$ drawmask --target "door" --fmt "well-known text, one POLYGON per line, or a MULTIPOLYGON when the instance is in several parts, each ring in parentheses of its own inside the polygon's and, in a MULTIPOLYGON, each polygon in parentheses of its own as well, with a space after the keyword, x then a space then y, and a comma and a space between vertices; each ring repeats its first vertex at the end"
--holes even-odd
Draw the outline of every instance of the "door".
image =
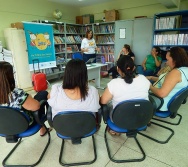
POLYGON ((134 31, 133 40, 133 45, 132 49, 135 55, 135 64, 137 65, 141 65, 143 61, 146 56, 146 55, 150 54, 152 47, 152 43, 153 25, 153 18, 145 18, 141 19, 136 19, 134 20, 133 33, 134 31))

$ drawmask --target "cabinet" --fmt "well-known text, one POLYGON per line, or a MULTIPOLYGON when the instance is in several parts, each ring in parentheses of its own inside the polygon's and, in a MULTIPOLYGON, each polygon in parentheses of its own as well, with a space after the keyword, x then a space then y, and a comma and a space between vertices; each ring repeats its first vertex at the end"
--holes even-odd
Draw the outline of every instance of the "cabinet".
POLYGON ((25 34, 24 30, 15 28, 6 28, 4 31, 4 35, 7 48, 7 49, 12 51, 13 60, 13 64, 15 71, 16 79, 16 83, 17 87, 25 90, 29 90, 32 89, 32 84, 30 70, 29 72, 28 56, 26 43, 25 34))
POLYGON ((154 19, 153 41, 153 46, 158 46, 163 50, 168 50, 170 47, 177 46, 183 47, 186 50, 188 50, 188 10, 182 10, 184 11, 179 11, 163 13, 155 14, 154 19))
POLYGON ((104 67, 102 67, 102 71, 108 71, 114 64, 114 59, 115 41, 115 22, 108 22, 104 23, 97 23, 93 24, 93 28, 94 36, 96 43, 97 47, 101 50, 97 53, 97 62, 107 63, 108 65, 104 67))

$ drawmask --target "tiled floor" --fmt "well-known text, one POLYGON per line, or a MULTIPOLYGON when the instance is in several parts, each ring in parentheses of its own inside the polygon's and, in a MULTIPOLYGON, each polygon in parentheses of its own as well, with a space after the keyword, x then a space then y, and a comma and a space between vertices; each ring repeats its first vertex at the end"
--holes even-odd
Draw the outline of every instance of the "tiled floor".
MULTIPOLYGON (((141 162, 123 163, 121 164, 115 163, 109 160, 104 139, 105 124, 103 122, 99 131, 95 135, 96 144, 97 150, 97 158, 96 162, 87 166, 102 167, 121 166, 132 167, 188 167, 188 132, 187 128, 188 116, 188 103, 182 105, 179 112, 183 117, 181 124, 178 126, 176 126, 165 124, 175 130, 175 134, 170 141, 166 144, 159 144, 144 137, 140 135, 136 135, 141 144, 146 154, 146 159, 141 162)), ((44 145, 47 140, 47 136, 43 137, 39 137, 39 133, 31 137, 24 138, 22 143, 17 149, 15 153, 10 160, 9 163, 13 163, 17 164, 22 163, 31 163, 35 161, 40 152, 44 145)), ((108 136, 110 147, 115 158, 128 158, 141 157, 141 154, 135 142, 132 138, 128 138, 124 135, 113 137, 109 135, 108 136)), ((92 141, 91 137, 82 140, 82 145, 72 145, 70 141, 66 141, 64 158, 67 162, 87 160, 91 160, 93 156, 92 147, 92 141)), ((57 137, 54 129, 51 133, 51 143, 42 161, 38 166, 41 167, 57 167, 61 166, 58 161, 61 143, 61 139, 57 137)), ((165 130, 155 126, 156 125, 152 125, 145 131, 149 134, 159 139, 164 139, 168 134, 165 130)), ((14 145, 6 143, 5 139, 1 137, 0 140, 0 160, 1 162, 14 145)), ((102 86, 106 87, 105 86, 109 79, 102 79, 102 86)), ((99 90, 100 94, 102 93, 102 90, 99 90)), ((176 117, 172 122, 177 120, 176 117)))

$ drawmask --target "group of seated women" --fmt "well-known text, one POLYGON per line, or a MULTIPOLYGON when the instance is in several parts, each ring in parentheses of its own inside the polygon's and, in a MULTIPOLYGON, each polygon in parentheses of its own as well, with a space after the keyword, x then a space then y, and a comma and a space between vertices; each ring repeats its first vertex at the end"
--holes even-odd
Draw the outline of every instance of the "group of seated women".
MULTIPOLYGON (((42 99, 47 99, 48 103, 52 108, 52 113, 54 117, 59 112, 72 110, 91 111, 96 115, 96 125, 100 125, 100 120, 98 116, 98 109, 100 108, 100 104, 109 104, 113 110, 119 102, 131 99, 144 99, 149 100, 149 90, 159 97, 164 98, 164 103, 159 110, 166 111, 168 102, 173 95, 181 89, 188 86, 188 81, 186 76, 188 76, 188 57, 186 51, 182 48, 178 47, 174 47, 167 51, 166 57, 167 61, 166 64, 171 68, 170 72, 159 75, 159 82, 157 83, 157 87, 152 85, 144 75, 136 74, 134 62, 132 56, 121 56, 117 62, 117 72, 119 73, 120 77, 111 80, 107 85, 107 87, 100 98, 98 91, 95 87, 88 85, 88 81, 87 68, 83 60, 74 59, 68 62, 65 71, 63 79, 63 83, 53 85, 50 92, 45 91, 37 93, 35 97, 33 98, 23 90, 15 87, 15 83, 12 65, 6 62, 0 62, 0 106, 7 106, 19 108, 28 114, 31 118, 33 120, 31 112, 40 109, 41 114, 45 110, 40 106, 38 101, 42 99), (108 102, 112 101, 112 105, 108 102)), ((152 55, 148 56, 144 62, 146 62, 152 59, 155 61, 156 65, 160 63, 161 59, 157 57, 157 50, 153 49, 152 51, 152 55)), ((42 126, 40 133, 41 137, 46 134, 45 130, 42 126)), ((108 130, 112 134, 116 134, 115 132, 108 130)), ((145 65, 146 71, 149 66, 145 65)))

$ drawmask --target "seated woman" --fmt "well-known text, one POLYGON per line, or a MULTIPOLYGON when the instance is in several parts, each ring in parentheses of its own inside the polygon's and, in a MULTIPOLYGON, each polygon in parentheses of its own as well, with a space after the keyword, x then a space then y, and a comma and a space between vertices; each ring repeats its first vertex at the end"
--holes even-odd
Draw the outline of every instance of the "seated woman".
MULTIPOLYGON (((120 57, 124 56, 128 56, 132 58, 134 62, 135 56, 133 52, 132 52, 129 45, 127 44, 126 43, 120 52, 118 56, 118 57, 117 61, 120 57)), ((112 78, 117 78, 118 74, 119 75, 117 71, 117 66, 115 66, 111 68, 108 72, 109 73, 107 74, 112 73, 112 78)))
POLYGON ((155 74, 157 70, 157 67, 158 69, 161 65, 162 59, 159 55, 160 55, 160 48, 155 46, 155 47, 152 48, 151 55, 147 55, 147 56, 144 60, 142 64, 143 70, 143 75, 147 76, 151 76, 155 75, 155 74))
MULTIPOLYGON (((151 85, 150 88, 151 91, 156 95, 164 99, 164 103, 160 109, 160 111, 167 111, 167 105, 169 101, 177 92, 183 88, 188 86, 188 62, 188 57, 186 52, 183 48, 177 47, 173 47, 167 52, 166 56, 167 62, 166 62, 169 67, 170 65, 171 70, 169 73, 165 73, 160 75, 159 77, 159 81, 155 87, 151 85)), ((157 108, 161 104, 157 104, 158 99, 156 102, 157 108)))
POLYGON ((65 70, 63 81, 63 83, 53 85, 50 93, 48 96, 48 102, 49 104, 52 108, 52 117, 54 117, 58 112, 75 110, 78 111, 89 111, 93 112, 96 116, 96 123, 100 125, 100 115, 98 115, 98 109, 100 108, 99 101, 99 96, 98 91, 95 87, 91 86, 88 85, 88 79, 87 68, 85 63, 83 60, 75 59, 71 59, 67 64, 65 70))
MULTIPOLYGON (((141 75, 135 75, 135 66, 132 58, 131 58, 127 56, 123 56, 118 59, 117 64, 117 70, 121 77, 122 78, 117 78, 110 81, 107 85, 107 87, 102 95, 100 99, 101 104, 106 104, 110 101, 112 100, 113 110, 116 106, 116 105, 123 101, 133 99, 144 99, 148 100, 148 93, 150 85, 150 83, 145 76, 141 75)), ((111 130, 109 130, 110 133, 114 135, 118 135, 118 133, 116 133, 111 130)), ((112 113, 111 111, 110 116, 111 118, 112 113)), ((111 104, 109 104, 109 107, 111 107, 111 104)))
MULTIPOLYGON (((39 101, 42 100, 47 100, 47 98, 48 92, 46 91, 39 92, 35 97, 35 99, 30 96, 32 95, 30 95, 23 90, 15 87, 15 82, 14 78, 13 69, 12 65, 9 63, 4 61, 0 61, 0 106, 6 106, 14 108, 17 108, 23 111, 27 114, 30 119, 30 124, 32 124, 34 119, 33 115, 30 113, 33 111, 39 110, 39 114, 41 115, 44 114, 45 110, 44 106, 40 107, 40 105, 39 101)), ((46 134, 47 134, 46 130, 43 126, 40 130, 40 135, 43 136, 46 134)), ((53 129, 49 129, 50 132, 53 129)))

